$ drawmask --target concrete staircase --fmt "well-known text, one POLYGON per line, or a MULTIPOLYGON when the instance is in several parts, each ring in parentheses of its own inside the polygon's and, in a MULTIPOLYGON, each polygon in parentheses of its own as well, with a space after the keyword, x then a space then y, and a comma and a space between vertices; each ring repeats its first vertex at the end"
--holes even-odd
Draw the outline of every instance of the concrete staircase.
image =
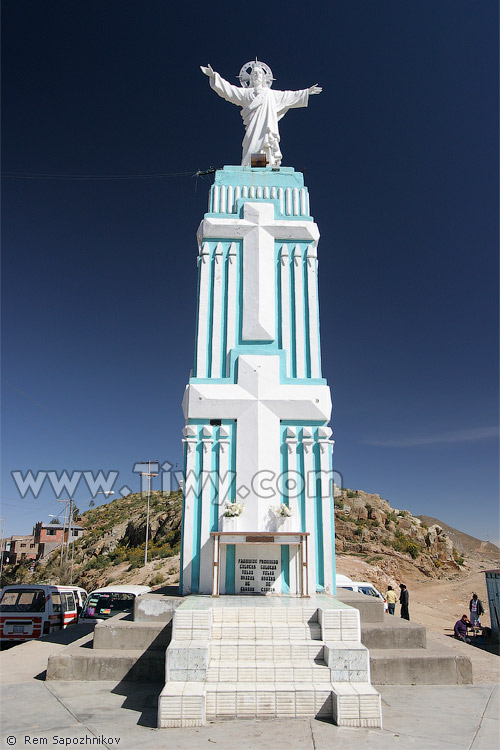
POLYGON ((112 621, 96 625, 92 638, 92 634, 64 650, 49 657, 46 680, 99 680, 162 681, 164 676, 165 651, 171 638, 171 623, 138 623, 125 619, 112 618, 112 621))
MULTIPOLYGON (((60 680, 110 680, 157 681, 165 684, 165 652, 172 635, 171 619, 176 608, 187 599, 159 594, 149 594, 137 598, 133 621, 126 616, 118 616, 97 625, 94 631, 50 657, 47 670, 47 679, 60 680)), ((371 682, 376 685, 391 684, 472 684, 472 668, 469 657, 457 654, 453 649, 426 640, 426 628, 383 613, 383 605, 376 599, 357 593, 339 589, 337 599, 359 611, 361 622, 361 643, 369 649, 371 682)), ((299 633, 293 623, 287 633, 294 648, 294 657, 297 661, 292 682, 300 675, 307 675, 301 669, 314 669, 314 684, 322 678, 316 667, 327 666, 318 662, 318 637, 321 633, 318 618, 306 622, 307 628, 299 632, 306 635, 303 639, 310 647, 308 651, 297 650, 300 639, 293 637, 299 633)), ((255 672, 257 684, 262 684, 262 669, 274 668, 267 646, 283 639, 277 638, 279 623, 273 621, 271 630, 262 630, 272 624, 259 622, 259 645, 267 650, 259 650, 259 657, 242 658, 239 681, 259 666, 259 673, 255 672)), ((213 663, 207 684, 211 684, 215 670, 219 668, 219 685, 224 676, 229 651, 218 657, 212 652, 213 663)), ((244 633, 253 635, 253 630, 241 630, 253 625, 242 621, 236 631, 230 630, 237 638, 225 638, 224 643, 239 642, 244 633)), ((275 671, 275 682, 279 682, 284 675, 288 684, 291 671, 275 671)), ((268 604, 277 600, 263 596, 260 601, 268 604)), ((226 623, 225 627, 235 628, 234 624, 226 623)), ((221 627, 224 623, 215 623, 214 628, 221 627)))
POLYGON ((337 598, 359 610, 362 624, 361 629, 361 641, 369 649, 372 681, 375 685, 396 684, 472 684, 472 666, 469 658, 441 645, 427 643, 426 628, 395 616, 385 615, 382 602, 372 597, 338 588, 337 598))
POLYGON ((371 685, 368 651, 360 642, 359 611, 327 597, 315 597, 308 603, 294 598, 226 597, 222 600, 212 600, 206 597, 190 597, 174 614, 172 640, 167 650, 165 686, 159 698, 158 727, 201 726, 208 721, 235 718, 297 718, 316 717, 332 720, 341 726, 381 727, 381 697, 371 685))
POLYGON ((171 621, 175 609, 183 599, 177 596, 155 594, 139 596, 135 599, 133 621, 129 615, 119 615, 96 625, 94 631, 67 648, 49 658, 46 680, 92 680, 164 682, 165 662, 165 651, 171 639, 172 628, 171 621))

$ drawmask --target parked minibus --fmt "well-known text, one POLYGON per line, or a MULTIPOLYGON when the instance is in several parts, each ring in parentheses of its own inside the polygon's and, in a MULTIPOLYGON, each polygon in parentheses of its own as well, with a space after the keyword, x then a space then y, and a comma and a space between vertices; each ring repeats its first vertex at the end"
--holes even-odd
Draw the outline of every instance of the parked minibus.
POLYGON ((76 587, 52 585, 32 584, 14 584, 6 586, 2 589, 0 601, 0 642, 18 643, 37 638, 77 623, 79 610, 79 597, 75 592, 76 587))

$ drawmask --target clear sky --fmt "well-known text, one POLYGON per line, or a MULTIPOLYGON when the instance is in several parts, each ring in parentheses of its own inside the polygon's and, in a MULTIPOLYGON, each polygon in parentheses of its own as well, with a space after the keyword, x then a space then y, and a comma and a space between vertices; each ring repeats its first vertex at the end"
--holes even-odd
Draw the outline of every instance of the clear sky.
MULTIPOLYGON (((238 108, 217 97, 198 68, 208 63, 233 83, 242 64, 256 56, 271 66, 279 89, 297 89, 320 83, 324 93, 311 99, 309 109, 291 110, 280 125, 285 165, 305 170, 312 211, 321 231, 319 258, 323 367, 334 394, 335 465, 347 486, 381 494, 395 507, 431 515, 478 537, 498 542, 498 257, 498 8, 495 0, 401 0, 263 3, 70 0, 3 0, 2 64, 3 409, 2 510, 7 534, 30 532, 34 523, 62 510, 47 480, 37 499, 30 493, 21 499, 10 471, 118 471, 114 490, 140 487, 133 465, 147 458, 181 464, 182 394, 193 362, 196 283, 196 229, 206 208, 210 178, 193 178, 197 170, 239 163, 243 128, 238 108), (145 179, 41 179, 33 175, 108 176, 146 175, 145 179)), ((91 493, 81 480, 73 495, 84 510, 91 493)))

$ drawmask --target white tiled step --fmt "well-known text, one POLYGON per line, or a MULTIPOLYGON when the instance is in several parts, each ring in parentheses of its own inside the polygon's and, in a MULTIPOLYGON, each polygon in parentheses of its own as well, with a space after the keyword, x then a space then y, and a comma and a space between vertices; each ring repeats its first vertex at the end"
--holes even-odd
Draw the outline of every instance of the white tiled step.
POLYGON ((332 697, 334 722, 339 726, 366 727, 377 727, 382 728, 381 699, 380 695, 370 683, 354 683, 336 682, 332 683, 333 693, 332 697))
POLYGON ((260 684, 239 682, 241 683, 206 683, 206 720, 226 718, 306 718, 320 717, 331 719, 333 710, 332 699, 332 685, 328 682, 315 684, 309 683, 268 683, 260 684))
POLYGON ((239 661, 287 661, 323 659, 324 645, 322 641, 307 639, 292 641, 288 640, 261 640, 249 639, 243 640, 229 639, 222 641, 211 641, 209 646, 210 652, 210 660, 239 661))
POLYGON ((197 682, 187 682, 171 681, 166 683, 159 697, 158 704, 158 727, 168 728, 175 727, 185 727, 202 726, 205 722, 205 684, 197 682))
POLYGON ((212 624, 211 636, 212 640, 220 639, 224 640, 233 639, 254 639, 289 640, 306 639, 321 640, 321 628, 318 622, 304 623, 281 623, 255 624, 238 622, 234 624, 212 624))
POLYGON ((284 682, 297 683, 325 683, 331 680, 330 670, 324 662, 319 664, 307 659, 294 659, 296 660, 262 661, 241 661, 211 660, 208 667, 206 678, 207 683, 222 682, 252 682, 265 683, 272 682, 280 683, 284 682))
POLYGON ((159 698, 158 717, 158 727, 178 727, 201 726, 210 720, 229 718, 304 718, 319 717, 332 720, 340 726, 363 727, 382 727, 380 694, 368 683, 288 683, 284 682, 264 683, 219 683, 167 682, 159 698))
POLYGON ((304 607, 294 606, 292 607, 231 607, 216 609, 212 609, 212 622, 215 624, 234 624, 238 623, 259 624, 268 624, 272 623, 279 624, 296 624, 300 623, 305 624, 318 621, 318 611, 316 607, 304 607))

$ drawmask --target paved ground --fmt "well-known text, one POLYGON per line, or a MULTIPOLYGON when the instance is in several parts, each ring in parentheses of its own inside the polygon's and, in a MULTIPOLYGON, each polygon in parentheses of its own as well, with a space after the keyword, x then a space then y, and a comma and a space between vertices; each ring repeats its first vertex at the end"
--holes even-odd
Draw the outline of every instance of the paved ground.
MULTIPOLYGON (((379 688, 383 699, 384 730, 371 730, 340 728, 317 720, 228 721, 197 729, 156 729, 156 699, 163 685, 155 684, 92 682, 45 682, 43 678, 48 656, 86 633, 89 626, 77 626, 50 640, 36 641, 18 646, 0 655, 1 681, 1 713, 0 748, 101 746, 107 748, 188 750, 217 747, 222 750, 262 750, 286 745, 287 750, 323 750, 409 748, 424 750, 498 750, 500 738, 500 687, 492 683, 460 686, 384 686, 379 688)), ((476 649, 468 651, 474 661, 476 649)))

